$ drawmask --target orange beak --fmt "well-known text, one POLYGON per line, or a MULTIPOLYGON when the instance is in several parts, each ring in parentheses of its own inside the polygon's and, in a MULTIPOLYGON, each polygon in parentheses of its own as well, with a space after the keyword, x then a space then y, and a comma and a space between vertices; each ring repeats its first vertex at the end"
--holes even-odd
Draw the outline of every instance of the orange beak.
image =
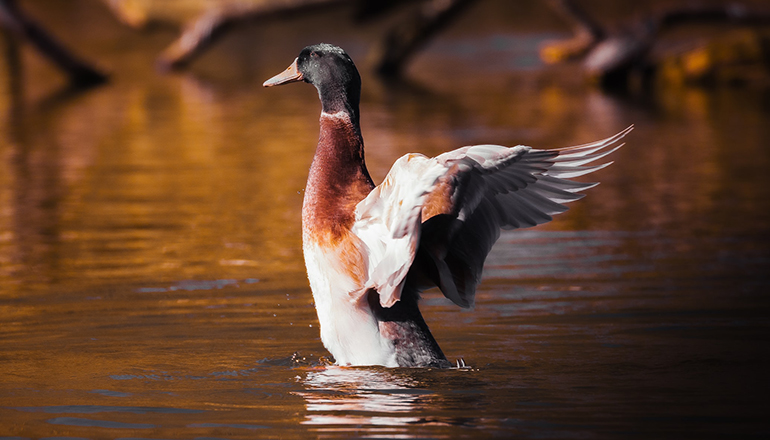
POLYGON ((297 62, 297 58, 287 69, 264 82, 263 85, 264 87, 268 87, 285 84, 293 82, 302 81, 303 79, 303 74, 298 71, 297 62))

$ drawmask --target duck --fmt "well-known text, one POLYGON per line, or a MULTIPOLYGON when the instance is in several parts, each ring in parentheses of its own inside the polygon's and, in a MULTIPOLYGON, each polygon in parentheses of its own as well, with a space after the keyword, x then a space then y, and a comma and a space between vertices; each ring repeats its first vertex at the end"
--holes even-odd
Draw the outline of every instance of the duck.
POLYGON ((444 296, 461 308, 472 308, 485 259, 503 229, 528 228, 550 221, 554 215, 568 210, 564 204, 583 198, 582 192, 599 184, 569 180, 607 167, 611 162, 589 165, 625 145, 619 142, 634 126, 601 141, 559 149, 537 149, 522 145, 510 147, 489 144, 466 146, 432 157, 416 153, 407 154, 396 160, 382 182, 376 186, 367 169, 360 120, 361 77, 351 57, 339 46, 323 43, 304 47, 288 68, 264 82, 265 88, 303 81, 316 87, 321 104, 320 133, 305 188, 302 210, 302 250, 323 344, 339 366, 452 367, 430 331, 419 309, 420 294, 436 286, 444 296))

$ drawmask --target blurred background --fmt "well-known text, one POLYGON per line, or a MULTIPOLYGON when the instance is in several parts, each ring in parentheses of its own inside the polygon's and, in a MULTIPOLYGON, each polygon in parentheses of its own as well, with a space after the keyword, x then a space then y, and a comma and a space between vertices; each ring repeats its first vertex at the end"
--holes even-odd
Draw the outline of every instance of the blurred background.
POLYGON ((770 199, 770 9, 765 1, 579 1, 435 0, 415 1, 311 0, 0 0, 0 311, 0 435, 28 437, 145 438, 358 436, 445 437, 667 437, 766 436, 767 347, 770 199), (504 233, 489 259, 475 311, 461 313, 436 293, 426 294, 425 317, 449 358, 463 358, 478 370, 445 372, 327 371, 301 254, 299 214, 307 171, 317 142, 319 105, 315 90, 305 84, 263 90, 261 82, 288 67, 303 47, 320 41, 340 45, 353 57, 363 77, 362 124, 369 170, 378 183, 396 158, 410 151, 433 155, 469 144, 488 143, 553 148, 595 141, 636 125, 610 167, 588 177, 603 182, 551 223, 531 230, 504 233))

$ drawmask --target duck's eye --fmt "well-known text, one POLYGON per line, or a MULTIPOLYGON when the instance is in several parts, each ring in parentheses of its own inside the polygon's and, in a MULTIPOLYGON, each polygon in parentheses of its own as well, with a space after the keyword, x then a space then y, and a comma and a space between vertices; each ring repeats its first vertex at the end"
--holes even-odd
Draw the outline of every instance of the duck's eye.
POLYGON ((321 55, 317 52, 316 51, 312 51, 310 54, 310 57, 313 58, 320 58, 321 55))

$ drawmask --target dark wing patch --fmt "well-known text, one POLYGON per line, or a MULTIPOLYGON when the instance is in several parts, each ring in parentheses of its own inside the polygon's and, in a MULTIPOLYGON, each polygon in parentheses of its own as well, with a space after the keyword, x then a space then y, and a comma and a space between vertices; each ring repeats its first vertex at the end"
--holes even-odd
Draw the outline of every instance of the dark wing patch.
POLYGON ((563 204, 581 199, 584 195, 578 193, 598 185, 567 180, 593 172, 612 164, 585 165, 613 153, 624 144, 617 144, 633 127, 632 126, 611 137, 594 143, 554 150, 539 150, 523 146, 509 148, 492 145, 465 147, 440 155, 436 159, 450 168, 436 191, 427 197, 432 202, 430 210, 424 211, 420 247, 423 258, 435 266, 429 270, 423 265, 416 265, 413 270, 427 271, 432 282, 441 289, 445 296, 461 307, 472 307, 476 288, 480 280, 485 259, 503 229, 527 228, 550 221, 553 216, 569 209, 563 204))

